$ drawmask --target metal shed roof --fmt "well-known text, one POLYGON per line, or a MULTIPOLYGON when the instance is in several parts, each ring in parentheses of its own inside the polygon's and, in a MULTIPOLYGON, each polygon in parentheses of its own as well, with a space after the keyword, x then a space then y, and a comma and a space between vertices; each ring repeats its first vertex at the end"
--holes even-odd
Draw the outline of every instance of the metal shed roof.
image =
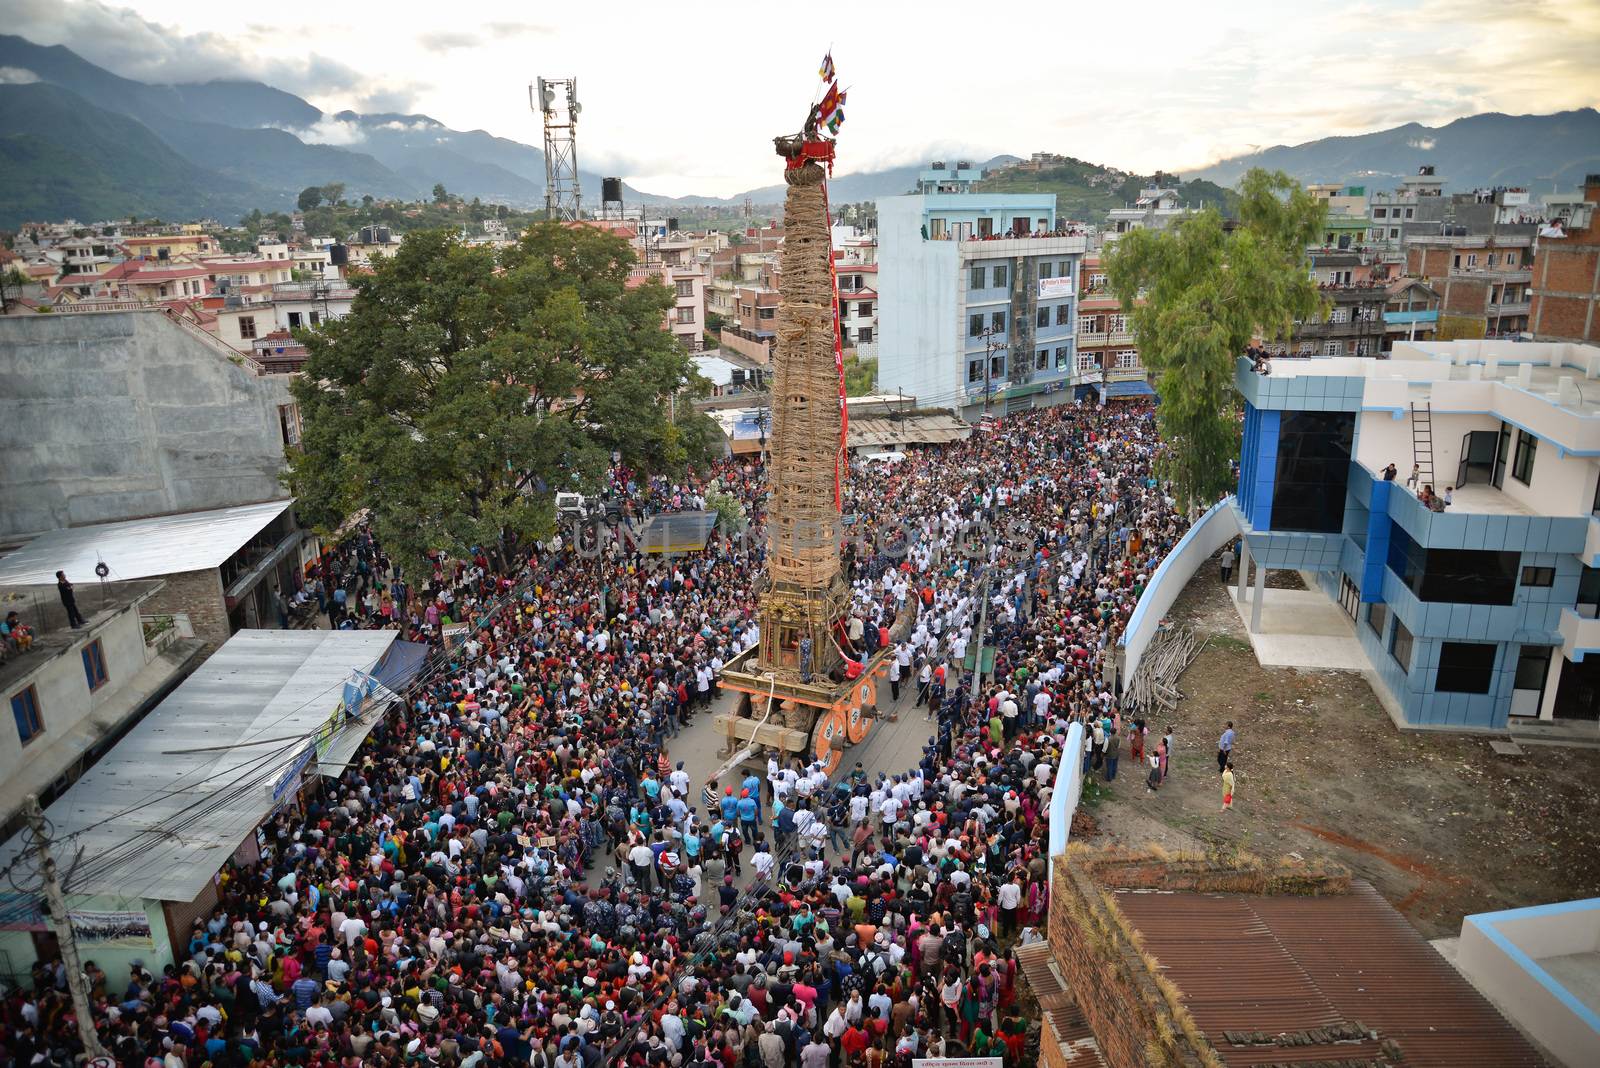
POLYGON ((95 564, 103 559, 109 567, 111 579, 128 580, 216 568, 292 505, 292 498, 257 504, 55 530, 38 536, 16 551, 0 558, 0 585, 54 583, 56 570, 64 570, 70 580, 79 585, 95 582, 95 564))
MULTIPOLYGON (((82 859, 66 883, 67 892, 187 902, 193 900, 242 841, 274 807, 274 791, 306 747, 306 740, 331 717, 351 670, 370 671, 398 635, 397 631, 245 630, 233 636, 46 811, 54 828, 55 854, 66 871, 81 847, 82 859), (126 860, 108 867, 112 852, 126 860)), ((9 865, 23 847, 20 835, 0 846, 0 870, 9 865)), ((333 740, 337 746, 353 733, 370 731, 372 718, 348 724, 333 740)), ((14 880, 33 879, 31 857, 21 862, 14 880)))
POLYGON ((1324 896, 1117 892, 1115 902, 1142 937, 1144 948, 1181 992, 1185 1007, 1229 1066, 1374 1062, 1383 1056, 1383 1043, 1394 1043, 1406 1068, 1455 1068, 1466 1064, 1542 1068, 1547 1062, 1455 968, 1367 883, 1356 881, 1348 894, 1324 896), (1377 1036, 1360 1040, 1340 1039, 1326 1028, 1358 1024, 1377 1036))

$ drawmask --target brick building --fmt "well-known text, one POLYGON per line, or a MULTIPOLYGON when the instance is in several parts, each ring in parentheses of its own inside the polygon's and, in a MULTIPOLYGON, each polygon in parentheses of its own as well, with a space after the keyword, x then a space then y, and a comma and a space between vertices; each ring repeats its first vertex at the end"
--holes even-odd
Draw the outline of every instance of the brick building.
POLYGON ((1533 259, 1533 226, 1496 226, 1492 232, 1446 234, 1408 238, 1406 244, 1406 274, 1427 282, 1440 298, 1441 332, 1463 337, 1512 336, 1528 330, 1533 259))
POLYGON ((1600 300, 1600 226, 1596 226, 1595 205, 1600 202, 1600 173, 1585 179, 1584 203, 1570 207, 1566 216, 1541 230, 1533 260, 1529 327, 1539 340, 1591 342, 1600 340, 1600 315, 1595 307, 1600 300))
POLYGON ((1298 865, 1271 866, 1244 856, 1232 861, 1073 847, 1054 860, 1047 941, 1017 948, 1016 956, 1045 1018, 1039 1060, 1050 1068, 1163 1068, 1284 1064, 1352 1066, 1478 1064, 1533 1068, 1547 1062, 1466 979, 1369 885, 1342 874, 1298 865))

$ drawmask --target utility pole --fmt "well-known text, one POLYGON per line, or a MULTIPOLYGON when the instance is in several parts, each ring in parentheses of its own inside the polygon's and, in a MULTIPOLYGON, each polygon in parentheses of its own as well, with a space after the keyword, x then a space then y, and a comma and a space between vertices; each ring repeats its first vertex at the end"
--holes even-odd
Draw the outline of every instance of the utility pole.
POLYGON ((44 888, 56 932, 76 1017, 80 1040, 88 1057, 105 1057, 106 1053, 99 1040, 93 1016, 88 987, 78 954, 64 895, 58 879, 55 862, 50 852, 50 843, 44 814, 36 794, 28 794, 25 803, 25 813, 33 835, 39 868, 44 880, 44 888))

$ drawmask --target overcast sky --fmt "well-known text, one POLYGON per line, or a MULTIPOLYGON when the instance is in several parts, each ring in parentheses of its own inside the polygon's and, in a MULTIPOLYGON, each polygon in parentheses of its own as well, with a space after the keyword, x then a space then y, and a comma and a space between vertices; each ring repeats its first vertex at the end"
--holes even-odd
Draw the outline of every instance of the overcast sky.
POLYGON ((1419 122, 1435 126, 1477 112, 1540 113, 1600 104, 1600 0, 1392 0, 1338 4, 1275 0, 1088 5, 1074 0, 872 0, 842 4, 613 0, 571 4, 478 0, 470 4, 345 0, 277 0, 269 4, 142 0, 124 6, 85 0, 0 0, 0 30, 67 47, 121 75, 150 82, 252 77, 299 94, 323 109, 422 112, 448 125, 539 144, 541 129, 527 105, 527 85, 536 75, 575 76, 583 106, 578 159, 586 171, 624 174, 636 187, 665 195, 730 195, 779 177, 769 138, 799 127, 816 86, 818 63, 830 45, 849 99, 839 155, 844 173, 947 154, 1058 152, 1137 171, 1182 170, 1260 147, 1419 122))

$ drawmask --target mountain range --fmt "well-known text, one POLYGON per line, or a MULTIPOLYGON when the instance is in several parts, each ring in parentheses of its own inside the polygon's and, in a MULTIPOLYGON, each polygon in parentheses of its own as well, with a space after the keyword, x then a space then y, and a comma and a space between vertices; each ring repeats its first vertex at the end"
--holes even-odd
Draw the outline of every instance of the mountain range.
POLYGON ((1542 115, 1478 114, 1434 128, 1415 123, 1360 135, 1329 137, 1293 146, 1277 146, 1225 160, 1185 175, 1231 187, 1252 166, 1284 171, 1302 182, 1350 182, 1383 188, 1386 181, 1415 173, 1420 165, 1431 164, 1450 189, 1459 190, 1500 185, 1524 187, 1539 193, 1580 187, 1587 174, 1600 172, 1600 114, 1593 107, 1542 115))
MULTIPOLYGON (((73 217, 88 220, 129 215, 232 220, 254 209, 287 210, 302 188, 343 182, 348 197, 427 198, 437 182, 463 197, 520 207, 542 204, 544 156, 539 148, 477 130, 459 132, 423 114, 324 112, 298 96, 252 80, 155 85, 119 77, 62 46, 40 46, 18 36, 0 34, 0 229, 31 219, 73 217)), ((1189 173, 1183 195, 1196 202, 1226 203, 1226 191, 1251 165, 1283 169, 1303 181, 1382 181, 1432 162, 1453 188, 1552 182, 1569 188, 1600 168, 1600 117, 1592 108, 1543 116, 1478 115, 1435 128, 1412 124, 1385 131, 1270 148, 1189 173)), ((1068 168, 1029 173, 1003 170, 1018 157, 997 156, 978 165, 995 173, 984 187, 1009 191, 1056 191, 1066 213, 1087 218, 1144 179, 1072 159, 1068 168)), ((908 192, 923 166, 913 164, 837 176, 830 184, 831 199, 842 204, 908 192)), ((625 185, 625 199, 665 207, 780 203, 784 187, 772 184, 727 198, 654 196, 625 185)), ((598 200, 600 176, 579 172, 585 201, 598 200)))

